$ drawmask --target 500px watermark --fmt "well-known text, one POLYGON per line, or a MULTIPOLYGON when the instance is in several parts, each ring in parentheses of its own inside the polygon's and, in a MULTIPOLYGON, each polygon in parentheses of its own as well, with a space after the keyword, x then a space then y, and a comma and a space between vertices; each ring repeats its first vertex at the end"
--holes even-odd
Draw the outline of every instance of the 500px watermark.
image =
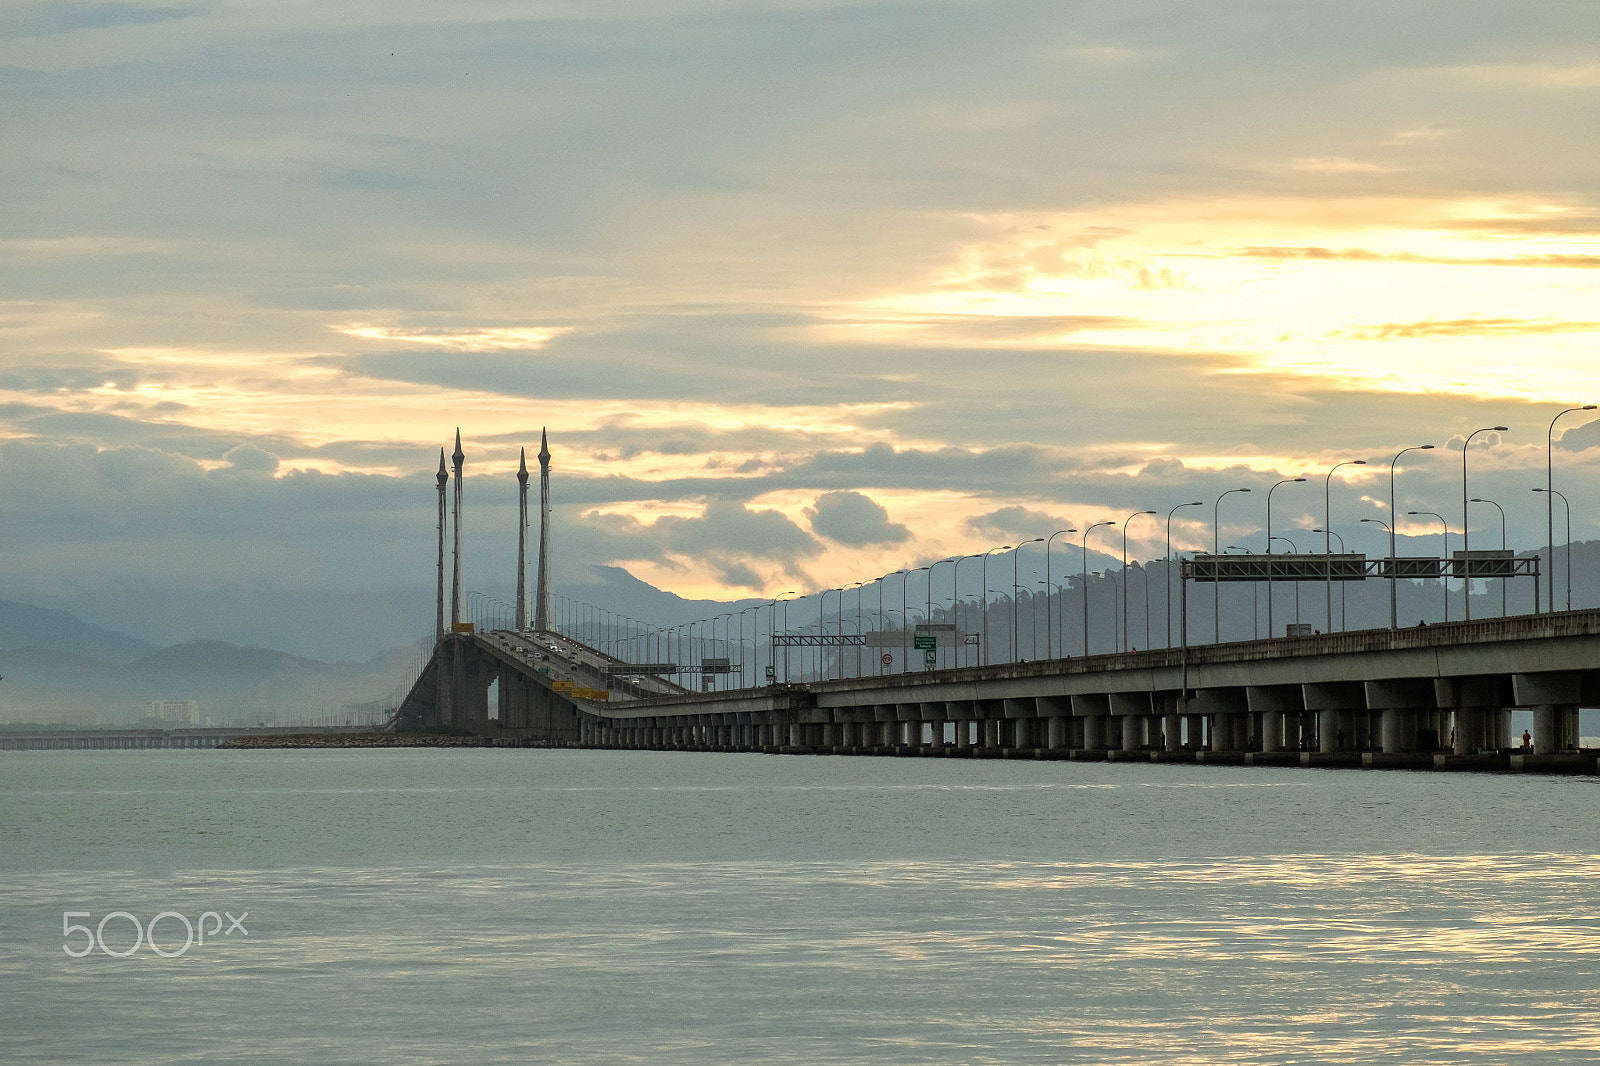
POLYGON ((248 938, 249 933, 243 924, 247 911, 235 918, 231 913, 208 911, 201 914, 197 922, 192 922, 185 916, 175 911, 164 911, 154 916, 147 925, 129 911, 115 911, 105 914, 94 927, 73 922, 75 918, 93 918, 90 911, 63 911, 63 937, 69 941, 62 945, 65 953, 73 958, 82 958, 92 953, 97 946, 105 955, 117 958, 130 957, 144 944, 157 955, 166 958, 175 958, 183 955, 193 946, 205 946, 208 935, 214 940, 219 932, 226 937, 237 931, 248 938), (108 924, 115 919, 132 924, 134 934, 132 946, 116 950, 107 944, 104 933, 108 924), (185 941, 175 951, 162 947, 156 940, 157 925, 164 921, 169 923, 163 937, 175 937, 175 926, 180 924, 185 931, 185 941), (76 948, 72 939, 81 934, 87 939, 76 948), (230 924, 223 930, 224 915, 230 924), (207 929, 208 919, 214 923, 207 929))

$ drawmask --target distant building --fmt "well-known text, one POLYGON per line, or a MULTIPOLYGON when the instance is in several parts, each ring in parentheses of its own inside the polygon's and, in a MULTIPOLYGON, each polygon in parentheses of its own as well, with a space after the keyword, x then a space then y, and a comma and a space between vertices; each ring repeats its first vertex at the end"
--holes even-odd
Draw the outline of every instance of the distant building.
POLYGON ((198 700, 148 700, 146 704, 145 720, 174 725, 199 725, 198 700))

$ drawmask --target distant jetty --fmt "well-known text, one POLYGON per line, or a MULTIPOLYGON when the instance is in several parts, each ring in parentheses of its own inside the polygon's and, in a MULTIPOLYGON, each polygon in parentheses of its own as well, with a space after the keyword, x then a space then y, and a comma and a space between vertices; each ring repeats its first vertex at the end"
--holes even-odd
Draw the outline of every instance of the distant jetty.
POLYGON ((219 747, 225 749, 312 748, 459 747, 481 747, 492 746, 492 738, 478 736, 414 733, 367 732, 355 733, 308 733, 268 736, 241 736, 222 743, 219 747))
POLYGON ((340 748, 453 747, 552 747, 565 746, 531 738, 485 736, 460 733, 397 732, 368 732, 315 732, 241 736, 227 740, 217 747, 224 749, 340 748))

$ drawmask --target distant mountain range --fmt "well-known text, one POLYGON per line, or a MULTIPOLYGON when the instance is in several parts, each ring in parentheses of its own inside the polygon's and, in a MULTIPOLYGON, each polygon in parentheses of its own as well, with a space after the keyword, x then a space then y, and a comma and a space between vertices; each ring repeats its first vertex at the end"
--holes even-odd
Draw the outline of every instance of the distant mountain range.
POLYGON ((112 725, 133 723, 144 717, 147 700, 196 700, 201 718, 219 724, 266 721, 287 724, 348 714, 347 705, 382 700, 410 679, 417 653, 410 648, 385 652, 366 662, 329 664, 270 650, 199 639, 161 649, 131 636, 89 623, 68 613, 0 599, 0 722, 69 722, 112 725))

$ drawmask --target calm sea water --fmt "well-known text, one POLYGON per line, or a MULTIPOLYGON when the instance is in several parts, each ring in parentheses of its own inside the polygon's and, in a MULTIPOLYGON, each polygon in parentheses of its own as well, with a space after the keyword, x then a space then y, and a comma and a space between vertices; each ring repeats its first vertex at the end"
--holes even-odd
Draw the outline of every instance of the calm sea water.
MULTIPOLYGON (((0 1060, 9 1063, 970 1063, 1554 1063, 1600 1061, 1600 784, 1555 778, 1016 762, 545 751, 390 751, 0 753, 0 1060), (63 911, 134 916, 240 914, 248 934, 215 932, 180 956, 68 957, 85 936, 63 937, 63 911)), ((112 952, 134 945, 132 921, 116 916, 102 930, 112 952)), ((166 917, 155 935, 165 951, 183 947, 182 922, 166 917)))

